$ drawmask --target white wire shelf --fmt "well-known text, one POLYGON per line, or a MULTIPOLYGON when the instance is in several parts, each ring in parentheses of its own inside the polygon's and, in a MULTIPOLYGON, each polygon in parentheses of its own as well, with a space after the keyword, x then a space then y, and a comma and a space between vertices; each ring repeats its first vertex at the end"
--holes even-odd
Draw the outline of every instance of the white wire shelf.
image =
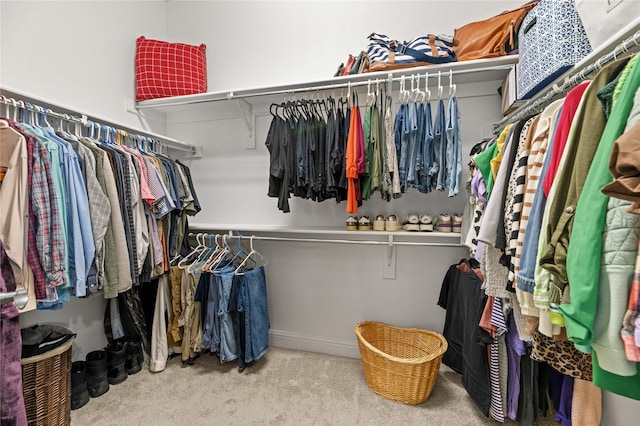
POLYGON ((381 83, 391 84, 400 81, 401 77, 419 74, 423 76, 428 72, 430 85, 434 84, 440 71, 443 85, 450 73, 455 79, 454 84, 474 83, 486 81, 501 81, 505 79, 511 69, 518 61, 518 55, 510 55, 502 57, 467 61, 386 71, 375 72, 339 77, 277 85, 211 92, 167 98, 162 98, 137 102, 135 107, 140 110, 147 109, 155 109, 162 110, 166 108, 187 105, 244 99, 302 92, 311 92, 334 89, 361 86, 377 79, 381 83))

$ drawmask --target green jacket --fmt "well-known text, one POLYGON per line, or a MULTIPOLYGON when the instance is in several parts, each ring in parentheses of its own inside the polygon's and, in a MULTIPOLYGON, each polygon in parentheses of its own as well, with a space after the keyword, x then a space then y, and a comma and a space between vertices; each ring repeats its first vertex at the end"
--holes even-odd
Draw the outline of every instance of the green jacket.
POLYGON ((629 59, 622 59, 606 65, 595 77, 583 95, 582 107, 572 122, 570 137, 567 143, 563 157, 562 173, 557 175, 553 185, 557 188, 549 209, 547 231, 548 244, 540 258, 540 266, 549 271, 554 277, 554 281, 562 292, 568 281, 566 269, 566 258, 569 241, 572 231, 576 205, 583 189, 584 183, 606 123, 606 119, 601 102, 597 98, 598 91, 617 76, 624 68, 629 59))
MULTIPOLYGON (((617 138, 623 133, 633 105, 635 93, 640 86, 640 69, 637 56, 629 62, 630 71, 626 78, 621 79, 622 89, 619 97, 615 102, 596 152, 576 208, 574 226, 581 231, 572 234, 567 257, 567 265, 571 303, 560 305, 560 310, 564 317, 568 337, 577 344, 589 345, 593 343, 594 335, 594 325, 600 293, 601 276, 602 235, 607 211, 608 197, 601 192, 602 186, 612 181, 612 177, 608 167, 612 147, 617 138)), ((607 390, 636 399, 640 399, 640 373, 625 377, 617 375, 602 369, 598 360, 598 355, 593 353, 594 384, 607 390)))

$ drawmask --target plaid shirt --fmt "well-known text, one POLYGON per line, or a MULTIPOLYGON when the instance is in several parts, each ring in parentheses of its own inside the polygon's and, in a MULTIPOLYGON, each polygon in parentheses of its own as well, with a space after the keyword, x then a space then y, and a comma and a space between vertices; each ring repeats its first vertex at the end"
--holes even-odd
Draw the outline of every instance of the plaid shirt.
POLYGON ((37 142, 36 138, 16 127, 14 122, 7 120, 10 126, 21 133, 26 138, 29 159, 28 168, 30 195, 28 201, 29 220, 28 233, 27 259, 34 274, 36 300, 51 300, 57 298, 51 288, 65 283, 64 268, 65 251, 62 236, 61 218, 56 201, 56 194, 51 175, 48 151, 43 145, 37 142))

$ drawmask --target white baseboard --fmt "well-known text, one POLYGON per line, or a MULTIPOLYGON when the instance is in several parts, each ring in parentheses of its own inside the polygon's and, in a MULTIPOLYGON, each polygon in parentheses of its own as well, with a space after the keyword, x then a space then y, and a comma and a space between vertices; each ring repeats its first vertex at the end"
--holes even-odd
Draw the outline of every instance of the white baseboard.
POLYGON ((347 342, 327 339, 309 335, 301 334, 280 330, 275 330, 271 329, 269 333, 270 339, 270 345, 278 347, 313 352, 324 353, 332 355, 354 358, 360 358, 359 350, 357 342, 347 342))

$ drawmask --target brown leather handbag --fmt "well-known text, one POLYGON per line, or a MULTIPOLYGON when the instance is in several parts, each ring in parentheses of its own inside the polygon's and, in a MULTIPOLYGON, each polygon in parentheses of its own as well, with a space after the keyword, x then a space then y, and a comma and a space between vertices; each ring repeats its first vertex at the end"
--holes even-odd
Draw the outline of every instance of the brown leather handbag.
POLYGON ((537 4, 537 0, 528 3, 519 8, 503 12, 486 20, 473 22, 455 30, 454 37, 454 49, 458 61, 480 59, 503 56, 508 52, 517 48, 517 37, 520 24, 528 12, 537 4))

